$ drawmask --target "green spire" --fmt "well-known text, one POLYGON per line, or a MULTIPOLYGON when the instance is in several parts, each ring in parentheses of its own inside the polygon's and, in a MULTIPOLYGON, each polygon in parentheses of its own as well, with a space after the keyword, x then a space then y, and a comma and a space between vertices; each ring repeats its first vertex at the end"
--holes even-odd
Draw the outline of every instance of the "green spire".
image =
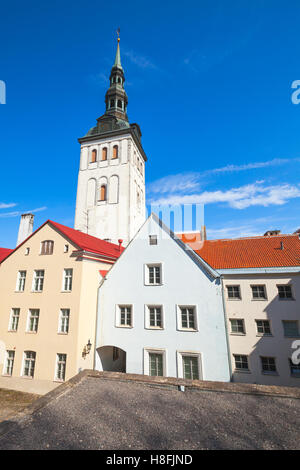
POLYGON ((117 50, 115 58, 114 67, 116 66, 121 68, 122 69, 120 54, 120 49, 119 45, 120 39, 118 36, 118 41, 117 50))

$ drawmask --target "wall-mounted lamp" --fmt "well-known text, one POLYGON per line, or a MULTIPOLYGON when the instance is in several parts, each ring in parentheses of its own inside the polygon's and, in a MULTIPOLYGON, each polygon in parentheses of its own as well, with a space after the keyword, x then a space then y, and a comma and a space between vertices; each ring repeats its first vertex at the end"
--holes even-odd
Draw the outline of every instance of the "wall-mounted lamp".
POLYGON ((82 357, 85 358, 88 353, 89 355, 92 345, 90 341, 90 339, 89 339, 87 344, 84 346, 82 354, 82 357))

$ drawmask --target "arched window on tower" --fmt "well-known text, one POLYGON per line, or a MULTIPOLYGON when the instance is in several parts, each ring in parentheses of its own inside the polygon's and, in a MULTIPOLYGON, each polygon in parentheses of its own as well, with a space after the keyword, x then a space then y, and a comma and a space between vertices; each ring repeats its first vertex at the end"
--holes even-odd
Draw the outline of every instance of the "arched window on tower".
POLYGON ((102 150, 102 161, 108 160, 107 159, 107 147, 104 147, 102 150))
POLYGON ((121 109, 123 109, 122 102, 123 101, 119 100, 117 102, 117 107, 121 109))
POLYGON ((121 79, 122 78, 118 77, 117 83, 121 83, 121 79))
POLYGON ((118 145, 114 145, 113 148, 113 154, 112 158, 114 159, 118 158, 118 145))
POLYGON ((111 99, 113 100, 110 100, 110 108, 113 108, 115 105, 115 100, 111 99))
POLYGON ((107 199, 107 188, 105 184, 103 184, 102 186, 101 184, 100 191, 100 196, 99 200, 102 201, 106 201, 107 199))
POLYGON ((97 150, 95 149, 92 150, 91 159, 91 163, 92 163, 96 162, 97 158, 97 150))

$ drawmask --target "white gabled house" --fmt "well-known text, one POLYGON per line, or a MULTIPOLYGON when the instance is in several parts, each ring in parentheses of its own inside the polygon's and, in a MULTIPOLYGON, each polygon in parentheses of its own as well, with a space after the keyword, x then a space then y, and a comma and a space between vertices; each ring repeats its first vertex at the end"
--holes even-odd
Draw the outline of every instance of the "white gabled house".
POLYGON ((95 369, 100 370, 121 371, 129 373, 220 381, 230 381, 230 365, 220 276, 192 250, 174 235, 155 215, 151 214, 115 264, 103 279, 99 289, 95 357, 95 369))

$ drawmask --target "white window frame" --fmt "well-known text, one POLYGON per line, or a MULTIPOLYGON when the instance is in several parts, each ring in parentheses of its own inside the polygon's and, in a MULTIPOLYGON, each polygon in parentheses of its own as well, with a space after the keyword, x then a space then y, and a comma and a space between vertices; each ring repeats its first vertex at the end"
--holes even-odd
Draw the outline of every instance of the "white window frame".
POLYGON ((153 348, 147 347, 145 348, 144 349, 144 360, 143 369, 144 375, 146 375, 150 376, 150 363, 149 356, 151 353, 154 354, 161 354, 163 357, 163 377, 166 377, 168 368, 167 367, 167 353, 166 349, 160 348, 153 348))
POLYGON ((59 314, 58 331, 59 334, 63 334, 65 335, 69 334, 70 328, 70 308, 61 308, 59 314), (67 331, 62 331, 62 327, 63 313, 64 311, 68 311, 68 327, 67 331))
POLYGON ((12 332, 16 332, 18 329, 19 322, 20 318, 20 314, 21 310, 22 309, 18 308, 15 307, 11 309, 11 311, 9 321, 9 326, 8 331, 12 332), (17 328, 13 329, 12 327, 13 321, 14 316, 18 318, 18 321, 17 328), (18 315, 14 315, 14 311, 17 310, 19 311, 18 315))
MULTIPOLYGON (((36 368, 36 358, 37 356, 36 351, 28 350, 27 350, 23 352, 23 357, 21 369, 21 374, 20 374, 22 378, 31 379, 35 378, 34 377, 35 372, 36 368), (25 370, 25 362, 27 359, 26 358, 26 353, 30 353, 29 352, 35 353, 34 364, 34 368, 33 375, 26 375, 24 374, 25 370)), ((32 361, 34 360, 30 358, 28 360, 32 361)))
POLYGON ((250 300, 255 301, 264 301, 268 300, 267 296, 267 292, 266 285, 264 284, 251 284, 250 288, 251 286, 252 299, 250 300), (264 296, 262 297, 254 297, 253 292, 253 288, 255 288, 256 287, 262 287, 264 292, 264 296))
POLYGON ((179 350, 176 352, 177 358, 177 374, 178 378, 184 378, 183 359, 184 355, 185 356, 197 357, 198 361, 198 371, 199 379, 196 380, 203 380, 203 371, 202 360, 202 356, 201 352, 197 351, 183 351, 179 350))
POLYGON ((66 374, 67 358, 67 354, 65 353, 57 353, 56 355, 55 368, 54 381, 57 382, 65 382, 66 374), (65 364, 64 365, 64 378, 62 378, 58 377, 58 371, 59 363, 65 364), (59 361, 59 357, 60 355, 64 355, 65 357, 65 361, 59 361))
POLYGON ((244 336, 246 335, 245 320, 242 318, 231 318, 233 317, 229 318, 230 329, 230 333, 231 335, 244 336), (243 332, 237 331, 233 331, 232 328, 232 321, 242 321, 243 325, 243 332))
POLYGON ((26 330, 27 333, 31 333, 36 334, 38 332, 40 317, 40 309, 34 308, 30 308, 28 311, 27 319, 26 330), (30 330, 29 328, 30 324, 31 314, 32 311, 36 311, 38 312, 38 316, 33 318, 37 318, 37 326, 36 330, 30 330))
POLYGON ((148 304, 146 305, 145 306, 145 327, 146 329, 157 330, 163 330, 165 326, 164 323, 164 310, 163 305, 159 304, 148 304), (160 308, 161 310, 161 320, 162 326, 154 326, 150 325, 150 308, 160 308))
POLYGON ((199 331, 198 314, 198 312, 197 305, 193 305, 177 304, 176 306, 177 326, 177 330, 181 331, 190 332, 195 332, 199 331), (182 320, 181 309, 183 309, 184 308, 190 309, 193 308, 194 310, 194 320, 195 328, 190 328, 182 327, 182 320))
POLYGON ((19 270, 17 276, 16 288, 16 292, 24 292, 25 288, 26 282, 27 271, 25 270, 19 270), (23 281, 22 284, 23 289, 20 289, 21 280, 23 281), (25 276, 23 277, 21 277, 21 273, 25 273, 25 276))
POLYGON ((45 275, 45 270, 43 269, 36 269, 38 270, 34 270, 32 286, 32 292, 43 292, 44 287, 45 275), (35 289, 36 285, 36 280, 39 279, 38 285, 40 288, 41 280, 42 278, 42 289, 35 289), (39 276, 36 274, 40 272, 43 272, 43 276, 39 276))
POLYGON ((5 355, 5 359, 4 361, 2 375, 7 377, 11 377, 13 372, 14 367, 15 355, 15 350, 6 350, 5 355), (12 360, 9 357, 9 352, 12 352, 13 354, 12 365, 12 369, 10 374, 9 374, 6 372, 8 360, 12 360))
POLYGON ((226 284, 225 286, 227 294, 226 297, 228 301, 238 301, 242 300, 242 297, 241 288, 240 284, 226 284), (229 287, 238 287, 239 295, 238 297, 230 297, 229 294, 229 287))
MULTIPOLYGON (((73 286, 73 268, 64 268, 63 271, 62 289, 62 292, 72 292, 73 286), (65 289, 67 279, 71 279, 71 289, 65 289), (71 271, 72 272, 71 276, 66 273, 67 271, 71 271)), ((68 280, 68 286, 70 282, 68 280)))
POLYGON ((146 263, 144 266, 144 285, 149 286, 159 286, 163 285, 163 264, 161 263, 146 263), (151 267, 159 267, 160 269, 160 283, 150 283, 150 279, 149 281, 150 276, 149 269, 151 267))
POLYGON ((132 329, 134 326, 134 311, 133 304, 127 303, 122 303, 120 304, 116 304, 115 311, 115 326, 119 328, 123 328, 132 329), (121 308, 124 307, 130 307, 131 309, 131 325, 122 325, 121 322, 121 308))

